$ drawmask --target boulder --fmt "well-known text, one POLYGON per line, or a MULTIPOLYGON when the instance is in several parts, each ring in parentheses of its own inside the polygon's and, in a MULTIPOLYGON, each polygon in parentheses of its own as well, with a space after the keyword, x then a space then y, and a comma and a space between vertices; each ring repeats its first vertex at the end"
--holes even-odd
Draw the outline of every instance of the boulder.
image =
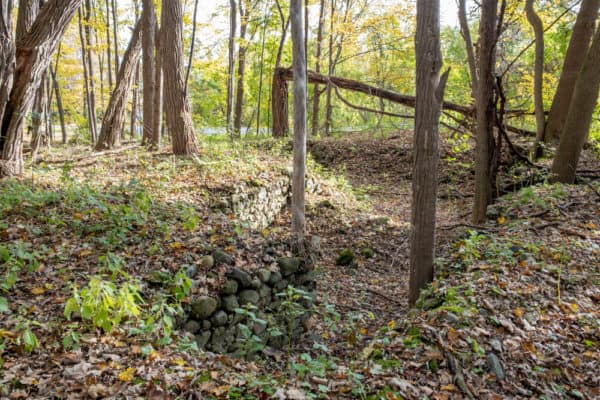
POLYGON ((231 255, 224 251, 219 249, 216 249, 213 254, 213 257, 214 263, 221 264, 229 265, 233 265, 235 262, 234 258, 231 255))
POLYGON ((237 281, 233 279, 227 279, 222 286, 221 291, 223 294, 228 295, 237 293, 239 285, 237 281))
POLYGON ((213 326, 222 326, 226 324, 228 320, 228 316, 226 312, 222 310, 219 310, 213 315, 211 319, 213 326))
POLYGON ((198 322, 194 320, 188 320, 184 326, 184 330, 187 332, 194 334, 195 334, 201 330, 201 324, 198 322))
POLYGON ((248 288, 252 286, 252 279, 250 275, 246 272, 236 268, 233 269, 227 273, 227 277, 234 279, 244 288, 248 288))
POLYGON ((349 266, 354 263, 355 259, 355 255, 352 251, 348 249, 343 249, 340 253, 336 260, 336 265, 341 266, 349 266))
POLYGON ((257 275, 261 282, 266 283, 268 282, 271 276, 271 271, 263 268, 263 269, 258 270, 257 275))
POLYGON ((212 255, 204 255, 200 260, 200 267, 201 265, 202 269, 207 270, 211 269, 214 265, 215 261, 212 255))
POLYGON ((280 257, 277 261, 282 276, 286 277, 295 273, 299 270, 302 260, 296 257, 280 257))
POLYGON ((268 285, 274 286, 279 282, 282 280, 282 276, 280 272, 278 271, 272 271, 268 283, 270 284, 268 285))
POLYGON ((212 297, 206 296, 202 296, 194 300, 191 304, 191 315, 196 319, 204 320, 208 318, 214 313, 218 306, 218 301, 212 297))
POLYGON ((232 294, 233 295, 224 296, 222 299, 222 305, 224 309, 228 312, 235 312, 235 310, 240 307, 239 306, 238 300, 236 296, 232 294))
POLYGON ((254 290, 244 290, 240 292, 239 297, 239 302, 241 305, 245 305, 249 303, 253 305, 259 304, 258 303, 260 299, 260 296, 258 292, 254 290))

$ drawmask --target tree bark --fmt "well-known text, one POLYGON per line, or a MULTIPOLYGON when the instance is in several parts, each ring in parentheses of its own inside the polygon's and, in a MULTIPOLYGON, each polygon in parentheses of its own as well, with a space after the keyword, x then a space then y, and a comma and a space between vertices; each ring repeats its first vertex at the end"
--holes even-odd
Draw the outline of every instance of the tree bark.
POLYGON ((294 92, 294 152, 292 186, 292 232, 299 249, 303 249, 306 232, 305 207, 305 189, 306 153, 307 107, 307 65, 304 36, 304 27, 302 7, 302 0, 291 0, 291 6, 290 11, 293 48, 294 92))
POLYGON ((248 45, 245 43, 248 24, 251 10, 250 3, 248 0, 240 0, 239 4, 240 22, 240 29, 238 51, 238 64, 237 77, 234 119, 234 137, 240 137, 241 133, 242 118, 244 94, 244 84, 245 72, 246 56, 248 45))
POLYGON ((471 35, 466 12, 466 0, 459 0, 459 21, 461 34, 465 43, 469 68, 471 79, 471 95, 474 101, 476 100, 478 83, 477 68, 477 64, 471 35))
POLYGON ((118 145, 120 140, 123 136, 124 125, 128 95, 131 91, 133 84, 135 72, 141 55, 141 48, 142 24, 140 19, 136 24, 130 42, 121 62, 121 66, 118 72, 116 83, 103 119, 100 135, 95 148, 96 151, 112 149, 118 145))
POLYGON ((155 105, 154 101, 156 72, 155 71, 155 52, 156 42, 155 38, 156 24, 156 16, 154 2, 153 0, 143 0, 142 25, 142 34, 143 90, 143 136, 142 143, 145 144, 152 142, 155 113, 155 105))
POLYGON ((233 138, 234 133, 233 128, 234 90, 234 86, 235 78, 234 74, 235 64, 235 37, 237 21, 237 8, 235 0, 230 0, 230 27, 228 45, 228 69, 227 92, 226 123, 228 134, 233 138))
POLYGON ((107 40, 107 50, 106 48, 107 56, 107 63, 109 86, 109 90, 112 91, 113 87, 113 68, 111 50, 111 42, 110 19, 110 0, 105 0, 106 11, 105 18, 105 32, 107 40))
POLYGON ((95 130, 95 124, 92 118, 92 111, 93 107, 91 99, 89 66, 87 60, 88 56, 85 47, 85 41, 81 9, 78 12, 78 23, 81 48, 81 58, 84 76, 84 82, 86 114, 88 122, 88 127, 92 144, 95 145, 97 140, 97 136, 95 130))
POLYGON ((600 86, 600 44, 600 28, 596 28, 596 32, 578 77, 576 83, 557 153, 554 159, 551 171, 551 180, 556 182, 573 183, 575 179, 577 165, 584 145, 588 138, 592 119, 598 98, 600 86))
POLYGON ((62 101, 62 97, 59 84, 57 79, 56 72, 55 68, 51 67, 50 72, 51 72, 53 88, 55 94, 61 127, 62 139, 62 143, 65 144, 67 143, 67 133, 65 119, 64 110, 62 101))
POLYGON ((95 89, 95 77, 93 65, 92 51, 91 28, 92 24, 91 15, 91 4, 90 0, 85 0, 85 21, 84 26, 85 48, 89 83, 89 121, 92 137, 92 143, 95 143, 98 136, 97 129, 96 102, 95 89))
POLYGON ((259 61, 259 84, 257 104, 256 127, 256 134, 260 136, 261 120, 262 95, 263 89, 264 63, 264 59, 266 39, 267 25, 269 16, 268 11, 269 2, 265 2, 264 20, 263 23, 261 45, 261 51, 259 61))
POLYGON ((117 29, 118 31, 117 6, 115 0, 111 0, 112 18, 113 22, 112 26, 113 30, 113 40, 114 52, 115 72, 117 75, 120 68, 119 56, 118 47, 118 40, 117 29))
POLYGON ((286 81, 281 79, 278 73, 278 69, 281 64, 281 60, 287 35, 288 28, 290 24, 290 17, 285 17, 282 9, 279 0, 276 0, 276 3, 280 18, 282 31, 275 62, 275 66, 272 81, 271 102, 271 106, 273 117, 272 129, 274 138, 280 138, 288 136, 289 132, 288 107, 288 86, 286 81))
MULTIPOLYGON (((3 120, 4 114, 9 98, 14 76, 15 62, 15 46, 13 34, 13 17, 12 19, 13 4, 12 0, 0 2, 0 124, 3 120)), ((2 149, 5 138, 3 132, 0 136, 0 152, 2 149)))
POLYGON ((42 144, 48 140, 44 132, 41 128, 42 124, 46 117, 45 110, 46 112, 46 104, 48 96, 46 89, 48 77, 46 72, 42 77, 33 104, 31 116, 31 140, 30 144, 31 150, 31 159, 34 161, 42 144))
POLYGON ((573 30, 567 51, 561 75, 559 81, 548 116, 546 127, 545 138, 546 142, 557 141, 561 136, 566 120, 578 75, 589 48, 590 41, 594 33, 595 24, 600 6, 600 0, 583 0, 573 30))
POLYGON ((475 192, 472 219, 475 224, 485 221, 487 208, 491 201, 494 182, 493 175, 493 168, 495 145, 493 132, 495 123, 494 80, 493 76, 495 63, 497 7, 497 0, 483 1, 481 7, 481 18, 479 32, 479 61, 478 76, 479 80, 477 102, 477 140, 475 162, 475 192))
POLYGON ((162 109, 162 94, 163 84, 162 69, 161 40, 161 36, 157 25, 155 36, 156 45, 155 56, 155 76, 154 81, 155 85, 154 90, 154 112, 152 133, 151 146, 154 149, 159 149, 161 144, 162 109))
POLYGON ((171 136, 174 155, 193 155, 198 153, 189 104, 185 91, 183 64, 183 13, 181 0, 163 1, 161 20, 162 34, 162 43, 167 45, 162 45, 162 56, 164 79, 164 104, 166 115, 167 128, 171 136))
POLYGON ((531 150, 531 159, 533 160, 542 155, 542 150, 539 143, 544 140, 545 122, 545 118, 543 96, 544 53, 544 29, 542 21, 534 9, 534 4, 533 0, 526 0, 525 10, 528 21, 534 31, 535 37, 534 87, 534 108, 536 119, 536 139, 531 150))
POLYGON ((434 270, 437 186, 437 171, 439 156, 439 137, 438 132, 444 92, 448 71, 441 78, 442 56, 440 46, 440 0, 417 0, 416 56, 416 99, 414 143, 414 152, 412 214, 409 297, 409 304, 414 304, 418 298, 421 290, 433 280, 434 270))
POLYGON ((52 59, 52 54, 55 50, 69 23, 83 0, 50 0, 43 7, 28 33, 17 43, 14 79, 10 96, 4 112, 0 135, 4 140, 0 142, 2 149, 2 155, 0 161, 0 176, 23 174, 23 167, 22 149, 23 143, 23 125, 25 117, 30 111, 35 92, 52 59))
MULTIPOLYGON (((316 43, 315 66, 315 71, 318 75, 321 71, 321 57, 322 53, 323 31, 325 20, 325 0, 320 0, 319 18, 318 23, 316 43)), ((320 85, 315 84, 313 90, 313 99, 312 122, 311 134, 315 136, 318 134, 319 128, 320 99, 321 95, 320 85)))
MULTIPOLYGON (((135 68, 135 73, 133 81, 132 90, 132 103, 130 119, 130 138, 133 139, 136 137, 138 106, 140 75, 140 64, 139 61, 135 68)), ((122 133, 124 140, 124 130, 122 133)))

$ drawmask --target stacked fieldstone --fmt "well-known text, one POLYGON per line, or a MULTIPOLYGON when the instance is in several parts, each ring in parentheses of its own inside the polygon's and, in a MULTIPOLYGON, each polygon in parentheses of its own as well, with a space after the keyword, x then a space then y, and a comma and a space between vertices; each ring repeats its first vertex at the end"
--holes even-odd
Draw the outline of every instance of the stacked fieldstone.
POLYGON ((251 328, 254 334, 262 338, 266 344, 279 348, 289 340, 288 334, 291 323, 293 338, 303 334, 305 322, 309 319, 311 310, 316 300, 316 284, 312 261, 294 257, 282 257, 277 259, 277 268, 271 269, 264 268, 252 273, 235 268, 230 269, 218 295, 198 297, 191 302, 188 317, 184 329, 196 336, 196 341, 201 348, 219 353, 231 353, 237 350, 240 340, 244 338, 239 325, 244 324, 251 328), (305 312, 290 321, 281 307, 285 297, 276 295, 286 291, 289 285, 308 293, 308 299, 302 298, 298 303, 305 312), (235 311, 241 309, 250 310, 259 319, 266 323, 258 323, 235 311), (276 328, 284 335, 272 336, 270 328, 276 328))

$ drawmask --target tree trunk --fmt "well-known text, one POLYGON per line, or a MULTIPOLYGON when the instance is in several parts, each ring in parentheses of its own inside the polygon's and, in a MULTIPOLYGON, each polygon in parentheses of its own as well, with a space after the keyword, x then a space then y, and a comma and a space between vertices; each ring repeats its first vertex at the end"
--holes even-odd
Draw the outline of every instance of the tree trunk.
POLYGON ((19 4, 17 20, 16 33, 16 38, 17 42, 26 36, 34 22, 39 12, 39 7, 40 1, 36 0, 19 0, 19 4))
POLYGON ((154 81, 155 85, 154 90, 154 106, 153 108, 154 112, 152 132, 151 145, 152 149, 159 149, 161 144, 162 109, 162 92, 163 84, 162 69, 161 40, 161 36, 157 25, 155 33, 155 42, 156 47, 155 52, 155 74, 154 81))
MULTIPOLYGON (((139 89, 140 75, 140 63, 138 62, 135 69, 135 74, 133 83, 132 88, 132 103, 130 119, 130 138, 133 139, 136 137, 138 106, 139 89)), ((124 138, 124 130, 122 133, 124 138)))
POLYGON ((281 78, 278 70, 281 64, 281 60, 287 35, 288 28, 290 24, 290 18, 285 16, 278 0, 275 1, 279 12, 282 32, 276 57, 271 89, 271 106, 273 117, 272 129, 273 137, 278 138, 287 137, 289 133, 288 106, 288 86, 286 81, 281 78))
POLYGON ((477 108, 477 140, 475 160, 475 192, 472 218, 474 223, 479 223, 485 221, 487 208, 491 201, 494 182, 493 171, 495 144, 493 132, 495 124, 494 79, 494 73, 496 41, 497 0, 482 1, 479 33, 479 59, 477 108))
POLYGON ((246 55, 248 46, 246 43, 246 35, 248 24, 248 20, 250 16, 250 5, 248 0, 241 0, 239 4, 240 22, 240 29, 238 51, 238 64, 237 77, 236 94, 234 118, 234 137, 240 137, 241 133, 244 93, 244 83, 245 73, 246 55))
POLYGON ((542 150, 539 143, 544 140, 545 123, 545 119, 543 97, 544 52, 544 30, 542 21, 535 11, 534 8, 533 0, 526 0, 525 10, 528 21, 534 31, 535 37, 535 55, 534 78, 534 107, 536 119, 536 139, 531 150, 531 159, 534 160, 543 154, 542 150))
POLYGON ((64 111, 59 83, 58 82, 55 69, 51 67, 50 71, 51 71, 52 80, 54 92, 55 94, 61 127, 62 137, 62 143, 65 144, 67 143, 67 133, 65 119, 64 111))
POLYGON ((461 34, 465 42, 467 57, 471 79, 471 95, 474 101, 476 100, 476 96, 478 84, 477 67, 477 62, 475 56, 474 49, 467 17, 466 10, 466 0, 459 0, 459 19, 461 34))
MULTIPOLYGON (((334 27, 335 5, 335 0, 330 0, 331 7, 330 8, 329 32, 328 55, 328 75, 331 76, 334 74, 334 62, 333 58, 334 40, 334 27)), ((331 101, 332 97, 332 86, 331 82, 326 82, 326 97, 325 124, 324 128, 325 136, 331 136, 331 129, 332 107, 331 101)))
MULTIPOLYGON (((3 121, 5 109, 7 105, 9 98, 14 76, 15 62, 15 45, 13 35, 13 17, 12 19, 13 4, 12 0, 0 2, 0 123, 3 121)), ((0 136, 0 151, 2 150, 3 144, 5 139, 3 133, 0 136)))
POLYGON ((594 32, 595 24, 600 6, 600 0, 583 0, 572 34, 567 51, 562 71, 549 113, 546 128, 545 138, 546 142, 557 141, 561 136, 566 120, 578 75, 589 48, 590 41, 594 32))
POLYGON ((97 138, 95 128, 95 124, 92 118, 92 111, 93 107, 91 99, 90 81, 89 66, 87 61, 88 55, 85 48, 85 41, 81 9, 78 12, 78 20, 79 32, 81 47, 81 54, 84 77, 85 102, 86 108, 86 114, 88 121, 88 127, 92 144, 95 145, 97 138))
POLYGON ((89 120, 92 136, 92 142, 94 143, 98 136, 97 129, 96 103, 95 88, 95 77, 93 65, 92 51, 91 28, 92 24, 91 15, 91 5, 90 0, 85 0, 85 19, 84 30, 86 54, 86 61, 88 65, 89 93, 89 120))
POLYGON ((23 174, 22 146, 23 142, 23 125, 25 117, 30 111, 34 96, 43 75, 49 66, 54 52, 69 23, 83 0, 50 0, 43 7, 28 33, 17 43, 14 79, 9 99, 4 112, 1 128, 0 137, 4 138, 2 145, 2 156, 0 160, 0 176, 23 174))
POLYGON ((575 179, 577 165, 584 145, 588 137, 592 119, 598 98, 600 86, 600 44, 600 26, 596 32, 578 77, 576 83, 557 153, 554 159, 551 172, 551 179, 556 182, 573 183, 575 179))
POLYGON ((154 101, 156 72, 155 71, 155 53, 156 42, 155 38, 156 26, 156 14, 153 0, 143 0, 142 25, 142 45, 143 79, 143 135, 142 144, 147 144, 152 142, 155 113, 155 105, 154 101))
POLYGON ((437 171, 439 156, 438 137, 439 121, 442 108, 444 92, 448 71, 440 78, 440 72, 442 64, 442 56, 440 48, 440 0, 417 0, 416 55, 416 107, 414 139, 414 152, 412 214, 409 297, 409 304, 414 304, 418 298, 421 290, 433 280, 434 270, 437 186, 437 171))
POLYGON ((31 120, 31 140, 30 144, 31 150, 31 157, 34 161, 40 148, 40 146, 48 140, 42 128, 42 123, 46 117, 45 111, 48 94, 46 90, 48 77, 46 72, 42 77, 35 98, 32 109, 31 120))
POLYGON ((185 91, 183 64, 183 14, 181 0, 163 1, 161 20, 162 34, 162 43, 167 45, 162 45, 162 56, 164 79, 164 99, 167 127, 172 139, 173 153, 177 155, 193 155, 198 153, 189 104, 185 91))
POLYGON ((228 69, 227 92, 226 123, 227 133, 233 138, 234 133, 233 128, 233 118, 234 98, 233 96, 234 88, 235 51, 235 37, 237 18, 236 4, 235 0, 230 0, 230 27, 228 45, 228 69))
POLYGON ((121 66, 118 72, 116 83, 103 119, 100 136, 95 147, 96 151, 111 149, 118 145, 120 140, 123 135, 124 125, 128 95, 131 91, 133 84, 135 72, 141 55, 141 47, 142 25, 141 20, 138 20, 132 35, 130 42, 121 62, 121 66))
MULTIPOLYGON (((320 0, 319 18, 318 23, 316 44, 315 67, 315 71, 318 75, 321 71, 321 57, 322 53, 323 31, 324 26, 325 4, 325 0, 320 0)), ((315 84, 313 90, 312 128, 311 131, 312 135, 317 136, 319 129, 319 123, 320 103, 321 91, 319 85, 315 84)))
POLYGON ((118 37, 117 32, 118 28, 117 21, 117 6, 115 0, 111 0, 112 15, 113 25, 112 23, 113 33, 114 59, 115 65, 115 72, 117 75, 120 68, 118 48, 118 37))
POLYGON ((109 91, 112 91, 113 87, 113 73, 112 69, 113 69, 111 49, 111 41, 110 20, 111 16, 110 7, 110 0, 105 0, 106 11, 105 18, 105 32, 107 40, 107 50, 106 48, 107 56, 107 63, 109 86, 109 91))
POLYGON ((259 84, 257 104, 256 127, 256 135, 260 135, 261 121, 262 93, 263 91, 264 62, 264 58, 266 39, 266 33, 268 17, 269 17, 267 10, 268 10, 269 3, 265 2, 264 20, 263 23, 261 45, 261 51, 259 61, 259 84))
POLYGON ((307 76, 306 71, 307 63, 305 50, 304 29, 302 6, 302 0, 291 0, 291 8, 290 8, 293 49, 294 93, 294 152, 292 186, 292 233, 299 249, 303 249, 306 232, 305 209, 305 189, 306 153, 307 107, 307 76))

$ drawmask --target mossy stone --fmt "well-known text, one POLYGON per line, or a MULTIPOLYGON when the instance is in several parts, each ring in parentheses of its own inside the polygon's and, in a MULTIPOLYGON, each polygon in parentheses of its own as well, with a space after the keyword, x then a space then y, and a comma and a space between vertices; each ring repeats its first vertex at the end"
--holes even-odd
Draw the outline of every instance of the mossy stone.
POLYGON ((217 308, 218 304, 217 300, 211 297, 207 296, 201 296, 192 302, 191 307, 191 313, 194 318, 200 320, 209 318, 213 314, 217 308))
POLYGON ((353 252, 349 249, 345 249, 340 252, 340 253, 336 260, 336 265, 341 266, 348 266, 352 264, 355 260, 355 256, 353 252))

